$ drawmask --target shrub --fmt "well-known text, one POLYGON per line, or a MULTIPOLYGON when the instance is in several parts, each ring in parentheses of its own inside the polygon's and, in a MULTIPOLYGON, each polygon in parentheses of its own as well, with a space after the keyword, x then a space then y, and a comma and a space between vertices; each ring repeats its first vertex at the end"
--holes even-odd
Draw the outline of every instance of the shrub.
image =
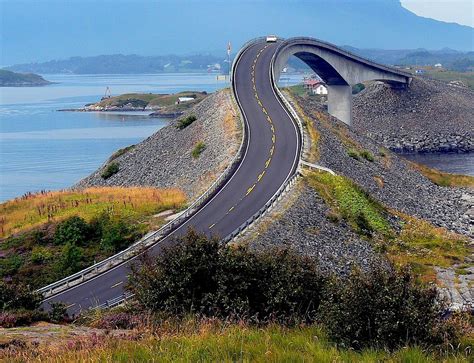
POLYGON ((35 263, 36 264, 42 264, 49 260, 52 256, 52 254, 48 248, 40 246, 35 246, 32 250, 30 257, 31 262, 35 263))
POLYGON ((104 316, 100 318, 98 322, 95 323, 95 327, 103 329, 133 329, 141 325, 142 323, 140 316, 135 315, 125 312, 111 312, 113 313, 108 313, 104 316))
POLYGON ((48 314, 50 322, 57 323, 65 322, 69 320, 69 317, 67 311, 67 305, 61 302, 51 302, 50 305, 51 309, 48 314))
POLYGON ((20 284, 9 284, 0 281, 0 310, 5 310, 22 309, 33 310, 38 308, 42 300, 42 296, 29 288, 30 287, 20 284))
POLYGON ((5 328, 11 328, 16 326, 17 320, 15 314, 10 312, 0 312, 0 327, 5 328))
POLYGON ((72 274, 80 270, 83 266, 83 254, 82 249, 73 244, 69 242, 63 246, 59 260, 56 266, 56 270, 63 275, 67 275, 72 274))
POLYGON ((360 152, 360 156, 367 160, 368 161, 373 162, 375 159, 373 155, 370 151, 366 150, 362 150, 364 151, 360 152))
POLYGON ((108 164, 105 169, 101 175, 101 176, 103 179, 107 179, 111 177, 113 175, 119 172, 119 164, 114 162, 113 162, 109 164, 108 164))
POLYGON ((112 220, 102 229, 101 245, 103 249, 115 252, 121 251, 129 245, 135 240, 139 238, 139 235, 133 227, 128 225, 122 220, 112 220))
POLYGON ((348 152, 348 156, 349 156, 357 160, 360 160, 360 156, 358 152, 357 151, 353 149, 349 149, 348 152))
POLYGON ((192 151, 192 155, 195 159, 199 157, 204 150, 206 149, 206 145, 202 142, 198 142, 195 146, 193 150, 192 151))
POLYGON ((376 269, 367 274, 357 270, 352 272, 347 281, 343 281, 339 278, 335 278, 328 283, 325 295, 320 308, 320 319, 332 339, 345 346, 360 349, 367 347, 383 347, 391 349, 408 345, 428 344, 436 345, 442 343, 446 339, 451 339, 455 336, 454 331, 447 326, 442 324, 441 315, 445 306, 438 300, 436 288, 423 286, 417 283, 413 275, 407 270, 400 271, 393 269, 376 269))
POLYGON ((197 117, 194 115, 190 115, 186 117, 179 120, 178 119, 177 128, 181 130, 192 124, 193 122, 197 120, 197 117))
POLYGON ((359 83, 352 86, 352 94, 354 95, 359 93, 363 90, 365 89, 365 85, 361 83, 359 83))
POLYGON ((177 240, 174 247, 166 249, 155 259, 146 257, 140 267, 133 267, 128 287, 142 307, 151 311, 180 316, 190 313, 227 318, 247 318, 259 321, 277 320, 281 322, 290 323, 301 321, 314 321, 319 303, 323 280, 314 261, 285 250, 272 250, 265 252, 252 252, 243 247, 231 248, 222 244, 216 239, 209 240, 205 236, 190 230, 187 235, 177 240))
POLYGON ((77 216, 73 216, 59 223, 56 228, 54 239, 55 244, 59 245, 63 245, 69 243, 76 245, 85 245, 90 235, 90 229, 88 223, 83 219, 77 216))
POLYGON ((23 260, 21 256, 15 255, 11 255, 7 257, 0 259, 0 277, 4 277, 13 275, 14 274, 21 268, 23 264, 23 260))

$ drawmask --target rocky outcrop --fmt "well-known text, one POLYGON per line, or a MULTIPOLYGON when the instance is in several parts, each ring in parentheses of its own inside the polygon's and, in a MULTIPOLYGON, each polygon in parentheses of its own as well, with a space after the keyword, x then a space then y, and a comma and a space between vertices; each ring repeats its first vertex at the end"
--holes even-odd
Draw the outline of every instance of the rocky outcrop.
POLYGON ((76 189, 93 186, 153 186, 163 188, 174 187, 182 189, 191 200, 195 198, 208 188, 217 177, 230 163, 237 151, 241 141, 241 130, 240 121, 233 106, 229 90, 223 90, 210 95, 186 113, 183 117, 191 114, 196 116, 196 120, 188 126, 181 130, 176 127, 179 120, 173 120, 168 126, 161 129, 150 137, 109 161, 95 172, 75 185, 76 189), (118 172, 106 179, 101 176, 107 165, 112 162, 118 164, 118 172), (206 146, 199 156, 193 157, 192 153, 196 145, 201 142, 206 146))
POLYGON ((392 150, 399 152, 474 152, 474 92, 466 88, 458 87, 438 81, 418 78, 414 78, 408 90, 392 89, 388 85, 378 82, 368 85, 366 89, 355 96, 353 104, 353 128, 363 134, 370 137, 392 150))

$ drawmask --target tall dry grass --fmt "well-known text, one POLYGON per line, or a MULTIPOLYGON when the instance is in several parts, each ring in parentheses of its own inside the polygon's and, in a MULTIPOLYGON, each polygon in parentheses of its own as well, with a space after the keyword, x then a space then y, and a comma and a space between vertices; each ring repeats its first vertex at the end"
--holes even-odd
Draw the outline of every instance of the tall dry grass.
POLYGON ((77 214, 84 219, 89 220, 103 211, 110 211, 125 218, 130 217, 135 219, 165 210, 181 208, 186 201, 185 193, 178 189, 164 189, 133 187, 128 188, 122 187, 95 187, 77 191, 65 191, 43 192, 32 194, 26 194, 22 197, 0 204, 0 238, 4 238, 16 233, 24 231, 41 225, 47 222, 57 222, 77 214))

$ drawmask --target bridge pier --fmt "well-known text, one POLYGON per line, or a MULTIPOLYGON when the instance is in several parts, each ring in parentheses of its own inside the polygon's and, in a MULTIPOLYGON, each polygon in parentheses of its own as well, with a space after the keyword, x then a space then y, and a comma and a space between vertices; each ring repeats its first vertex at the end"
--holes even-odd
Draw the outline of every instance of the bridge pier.
POLYGON ((345 123, 350 126, 352 125, 352 87, 349 85, 328 85, 328 113, 337 118, 345 123))

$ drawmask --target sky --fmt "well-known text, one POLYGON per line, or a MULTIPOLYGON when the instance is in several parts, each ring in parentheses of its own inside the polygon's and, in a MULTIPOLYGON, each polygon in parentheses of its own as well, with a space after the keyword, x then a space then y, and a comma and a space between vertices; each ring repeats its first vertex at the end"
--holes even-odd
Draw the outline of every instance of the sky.
POLYGON ((454 22, 463 25, 474 27, 474 0, 401 0, 402 6, 420 16, 431 18, 447 22, 454 22))
POLYGON ((400 4, 400 0, 0 0, 0 66, 22 63, 41 62, 78 56, 93 56, 105 54, 128 54, 151 55, 205 53, 219 54, 224 53, 228 42, 232 42, 234 52, 245 42, 257 36, 276 34, 283 37, 300 36, 312 36, 339 45, 348 45, 360 48, 404 49, 424 48, 429 49, 450 48, 464 50, 474 50, 474 28, 421 18, 410 11, 418 12, 421 16, 445 17, 456 12, 458 21, 463 22, 469 12, 465 5, 473 0, 403 0, 404 9, 400 4))

